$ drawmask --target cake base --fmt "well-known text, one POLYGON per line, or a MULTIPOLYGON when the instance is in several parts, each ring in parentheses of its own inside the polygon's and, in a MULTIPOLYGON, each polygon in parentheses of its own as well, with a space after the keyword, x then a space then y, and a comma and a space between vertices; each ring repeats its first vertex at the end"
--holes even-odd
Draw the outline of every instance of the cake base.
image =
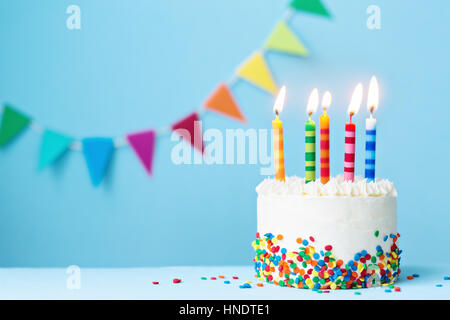
POLYGON ((393 284, 397 279, 401 271, 399 267, 401 250, 397 247, 398 234, 391 234, 382 240, 391 242, 390 251, 386 251, 379 245, 371 249, 377 254, 371 255, 365 250, 355 252, 354 259, 346 262, 334 256, 332 244, 316 249, 314 245, 315 239, 311 237, 303 239, 297 237, 298 251, 289 251, 283 247, 283 236, 267 233, 262 236, 257 232, 256 239, 252 244, 256 253, 254 260, 257 279, 281 286, 318 290, 329 289, 351 289, 368 288, 376 286, 393 284))

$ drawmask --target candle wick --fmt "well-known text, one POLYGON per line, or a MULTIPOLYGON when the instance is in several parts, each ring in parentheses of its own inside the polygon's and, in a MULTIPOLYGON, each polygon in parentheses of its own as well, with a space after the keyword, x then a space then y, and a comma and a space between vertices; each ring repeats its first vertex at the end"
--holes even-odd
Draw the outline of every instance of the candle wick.
POLYGON ((373 116, 374 106, 371 106, 370 111, 370 118, 372 119, 373 116))
POLYGON ((349 115, 350 117, 350 124, 352 121, 352 116, 355 114, 352 112, 351 111, 349 115))
POLYGON ((279 110, 275 109, 275 114, 277 117, 278 120, 278 111, 279 110))

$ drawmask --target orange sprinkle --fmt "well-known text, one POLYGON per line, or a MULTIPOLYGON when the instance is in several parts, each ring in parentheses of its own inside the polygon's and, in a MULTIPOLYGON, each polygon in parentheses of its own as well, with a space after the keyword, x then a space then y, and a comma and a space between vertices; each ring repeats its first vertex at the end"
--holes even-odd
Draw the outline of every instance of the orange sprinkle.
POLYGON ((343 263, 343 260, 338 260, 336 263, 336 264, 339 268, 343 263))
POLYGON ((278 241, 279 240, 283 240, 283 236, 280 234, 278 235, 277 236, 278 241))
POLYGON ((222 279, 224 279, 226 277, 222 275, 217 276, 222 279))
POLYGON ((301 244, 302 242, 302 238, 297 238, 296 241, 297 243, 301 244))
POLYGON ((259 287, 263 287, 263 283, 257 283, 258 288, 259 287))

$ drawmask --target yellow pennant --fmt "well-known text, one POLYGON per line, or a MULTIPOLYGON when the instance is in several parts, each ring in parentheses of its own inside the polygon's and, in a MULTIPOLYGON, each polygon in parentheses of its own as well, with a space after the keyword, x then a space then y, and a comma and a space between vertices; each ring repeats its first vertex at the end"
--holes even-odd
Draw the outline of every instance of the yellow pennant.
POLYGON ((263 56, 262 52, 255 52, 238 70, 237 75, 246 80, 264 89, 275 95, 278 90, 276 85, 268 68, 263 56))
POLYGON ((289 28, 285 22, 280 22, 270 36, 266 42, 265 47, 270 50, 273 50, 301 56, 308 56, 308 50, 303 44, 289 28))

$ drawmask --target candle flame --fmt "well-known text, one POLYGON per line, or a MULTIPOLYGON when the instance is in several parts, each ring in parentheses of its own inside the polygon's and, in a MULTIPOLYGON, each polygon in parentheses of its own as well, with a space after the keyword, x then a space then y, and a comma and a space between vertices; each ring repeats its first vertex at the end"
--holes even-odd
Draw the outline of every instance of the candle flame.
POLYGON ((322 101, 322 106, 324 109, 328 109, 330 107, 332 99, 331 93, 328 91, 326 91, 323 96, 322 101))
POLYGON ((362 102, 363 96, 363 85, 360 83, 358 83, 354 90, 351 100, 350 104, 347 111, 349 115, 353 115, 357 114, 360 108, 362 102))
POLYGON ((317 88, 314 88, 310 94, 307 106, 307 113, 310 115, 315 112, 316 112, 319 102, 319 93, 317 88))
POLYGON ((378 82, 375 76, 372 76, 369 87, 368 92, 368 97, 367 106, 368 110, 372 113, 373 111, 377 110, 379 102, 379 89, 378 82))
POLYGON ((283 108, 285 102, 286 92, 286 88, 284 85, 280 90, 278 95, 275 101, 274 106, 274 110, 277 114, 281 112, 283 108))

